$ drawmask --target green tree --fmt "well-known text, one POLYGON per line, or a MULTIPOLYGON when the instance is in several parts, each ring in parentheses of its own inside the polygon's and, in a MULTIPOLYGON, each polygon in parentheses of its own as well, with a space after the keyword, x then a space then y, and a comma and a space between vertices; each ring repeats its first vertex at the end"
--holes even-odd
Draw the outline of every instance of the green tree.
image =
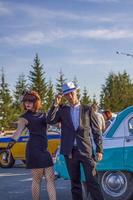
POLYGON ((22 109, 20 105, 20 101, 19 99, 22 94, 22 92, 28 88, 27 79, 26 81, 25 76, 25 75, 23 74, 19 75, 19 76, 15 86, 15 90, 13 91, 14 101, 14 105, 16 117, 16 120, 22 111, 22 109))
POLYGON ((116 83, 116 75, 112 72, 110 73, 109 74, 107 78, 106 77, 105 83, 106 84, 102 85, 102 90, 100 96, 100 107, 104 109, 111 109, 114 103, 116 104, 115 100, 116 98, 115 99, 116 94, 115 94, 117 89, 115 88, 118 88, 114 85, 116 85, 115 81, 116 83), (113 100, 112 102, 109 100, 113 100))
POLYGON ((33 90, 37 91, 41 98, 43 106, 43 109, 45 109, 45 106, 47 98, 47 84, 45 76, 45 71, 43 70, 43 66, 40 62, 40 60, 38 56, 38 55, 37 53, 34 59, 34 63, 35 64, 31 65, 32 69, 29 73, 30 84, 30 88, 33 90))
POLYGON ((64 74, 63 73, 61 69, 59 72, 59 77, 55 80, 57 81, 56 86, 56 91, 58 95, 60 93, 61 95, 62 91, 62 86, 66 81, 68 79, 66 79, 64 74))
POLYGON ((79 85, 76 75, 73 80, 74 85, 77 87, 79 87, 79 85))
POLYGON ((98 104, 95 93, 93 96, 92 103, 93 104, 98 104))
POLYGON ((54 90, 53 85, 51 80, 49 80, 48 84, 47 97, 46 110, 47 112, 48 110, 52 104, 52 103, 54 99, 54 90))
MULTIPOLYGON (((65 76, 62 71, 61 69, 59 72, 59 77, 55 80, 57 81, 56 86, 56 92, 57 94, 61 94, 62 92, 62 86, 67 80, 65 77, 65 76)), ((65 98, 63 96, 60 104, 63 104, 67 102, 65 98)))
POLYGON ((5 75, 3 71, 3 68, 2 71, 0 82, 0 129, 9 129, 14 119, 14 113, 12 97, 11 98, 10 92, 8 86, 8 85, 5 80, 5 75))
POLYGON ((81 96, 80 91, 79 85, 76 75, 73 80, 74 85, 76 86, 77 90, 78 99, 80 99, 81 96))
POLYGON ((133 104, 133 85, 129 75, 128 75, 126 71, 122 72, 124 73, 113 74, 115 73, 110 73, 106 79, 105 83, 106 84, 102 85, 102 89, 100 97, 100 104, 103 109, 109 109, 114 112, 118 112, 127 107, 133 104))
POLYGON ((81 103, 84 105, 92 104, 90 103, 92 102, 89 95, 88 94, 86 87, 84 87, 83 92, 82 98, 81 99, 81 103))

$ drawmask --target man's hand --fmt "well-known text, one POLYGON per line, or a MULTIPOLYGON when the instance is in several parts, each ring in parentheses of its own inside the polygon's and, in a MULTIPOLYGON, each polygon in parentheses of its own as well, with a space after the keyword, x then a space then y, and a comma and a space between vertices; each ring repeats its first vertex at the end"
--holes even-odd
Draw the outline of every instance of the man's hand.
POLYGON ((101 161, 103 157, 103 154, 101 153, 96 153, 96 159, 97 161, 101 161))
POLYGON ((55 104, 55 106, 59 106, 60 102, 61 104, 62 95, 59 95, 59 94, 55 96, 54 106, 55 104))

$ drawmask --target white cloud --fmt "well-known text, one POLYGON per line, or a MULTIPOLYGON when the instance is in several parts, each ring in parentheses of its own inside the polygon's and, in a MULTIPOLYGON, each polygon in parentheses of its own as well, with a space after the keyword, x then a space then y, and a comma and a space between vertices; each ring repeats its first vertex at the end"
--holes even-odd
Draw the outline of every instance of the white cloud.
POLYGON ((91 59, 83 58, 85 59, 74 58, 76 59, 72 58, 71 57, 70 62, 71 64, 75 65, 79 66, 77 65, 83 65, 81 66, 88 65, 107 65, 112 64, 112 61, 106 60, 91 59))
POLYGON ((9 7, 8 5, 7 7, 7 5, 0 2, 0 16, 8 15, 12 13, 12 11, 9 7))
MULTIPOLYGON (((96 51, 96 49, 91 49, 93 48, 89 49, 85 47, 84 48, 80 47, 79 48, 75 48, 77 49, 73 48, 71 49, 71 53, 74 55, 81 55, 82 54, 86 55, 87 54, 88 55, 92 53, 95 53, 96 51)), ((70 50, 69 49, 69 51, 70 51, 70 50)))
POLYGON ((131 30, 119 30, 105 29, 87 30, 83 30, 79 31, 75 30, 65 30, 58 29, 54 30, 48 30, 44 32, 42 31, 33 31, 25 33, 25 34, 9 36, 1 37, 0 42, 1 43, 5 43, 11 45, 33 45, 41 45, 47 43, 51 43, 58 40, 63 39, 73 39, 78 38, 85 39, 89 39, 108 40, 125 39, 129 39, 133 38, 133 31, 131 30))
POLYGON ((40 18, 47 18, 51 19, 56 18, 60 18, 61 16, 61 20, 63 17, 63 19, 65 18, 70 19, 68 18, 73 19, 79 19, 79 16, 75 14, 67 12, 63 11, 65 12, 59 10, 57 11, 46 9, 38 7, 31 6, 27 5, 22 5, 24 6, 19 7, 20 10, 26 13, 31 16, 37 18, 35 17, 40 18))
POLYGON ((117 3, 121 1, 119 0, 75 0, 77 1, 86 2, 99 3, 117 3))
POLYGON ((0 39, 0 43, 4 43, 9 44, 14 46, 15 45, 28 45, 37 44, 41 44, 42 42, 43 40, 44 42, 44 34, 42 32, 38 32, 34 31, 36 32, 29 32, 25 34, 21 35, 6 36, 0 39))
POLYGON ((69 34, 64 31, 62 31, 58 29, 58 30, 44 32, 40 31, 31 31, 24 34, 24 33, 20 35, 21 34, 12 35, 3 37, 3 39, 1 36, 0 40, 0 43, 4 43, 15 46, 18 45, 40 45, 46 43, 50 43, 59 39, 65 38, 69 36, 69 34))
POLYGON ((53 10, 45 9, 38 7, 31 6, 25 5, 27 6, 23 5, 25 6, 21 6, 19 9, 26 13, 28 15, 36 19, 43 19, 41 20, 48 19, 69 20, 73 20, 77 21, 79 20, 93 22, 114 22, 114 15, 113 17, 107 16, 102 16, 90 15, 83 13, 85 14, 79 13, 70 12, 63 10, 65 11, 57 10, 53 10))
MULTIPOLYGON (((18 24, 18 27, 26 26, 27 28, 27 21, 30 21, 29 25, 30 27, 30 24, 35 25, 40 24, 40 22, 46 23, 50 25, 51 21, 49 20, 56 20, 56 24, 58 24, 58 22, 66 20, 69 21, 71 20, 79 22, 79 20, 85 22, 99 23, 99 22, 102 23, 106 22, 110 23, 114 23, 118 22, 118 23, 122 24, 121 22, 126 19, 126 25, 130 20, 131 22, 132 16, 129 18, 126 17, 130 15, 128 14, 129 15, 120 12, 118 13, 110 14, 98 13, 94 15, 94 14, 80 12, 80 13, 76 11, 72 12, 64 10, 54 10, 45 8, 38 6, 31 5, 22 3, 11 3, 13 2, 6 4, 0 4, 0 15, 5 14, 13 13, 15 15, 16 13, 20 13, 24 15, 24 19, 26 19, 25 24, 23 25, 18 24)), ((78 1, 89 1, 87 2, 93 1, 101 3, 104 2, 117 2, 121 0, 75 0, 78 1)), ((17 27, 17 25, 9 25, 8 23, 8 26, 17 27)))
POLYGON ((20 11, 18 12, 22 12, 28 16, 29 16, 36 20, 37 19, 42 20, 55 19, 55 18, 59 20, 79 20, 97 22, 110 22, 114 21, 114 18, 112 18, 109 16, 103 16, 88 15, 84 13, 84 14, 73 12, 69 12, 65 10, 52 10, 45 8, 46 9, 39 7, 21 3, 17 4, 10 3, 8 6, 8 7, 6 5, 2 4, 3 6, 3 8, 8 9, 6 8, 10 7, 10 10, 7 11, 10 12, 14 13, 20 11))
POLYGON ((117 39, 124 39, 133 38, 133 31, 131 30, 132 31, 128 30, 120 30, 104 29, 98 29, 96 30, 88 30, 76 32, 74 33, 73 31, 73 35, 84 38, 100 39, 106 40, 117 39))

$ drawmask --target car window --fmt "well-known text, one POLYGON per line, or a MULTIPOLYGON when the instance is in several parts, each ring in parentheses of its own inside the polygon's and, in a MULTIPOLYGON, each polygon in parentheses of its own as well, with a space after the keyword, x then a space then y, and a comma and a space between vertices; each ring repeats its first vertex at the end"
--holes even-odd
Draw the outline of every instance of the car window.
POLYGON ((133 137, 133 117, 129 119, 128 123, 128 127, 130 135, 132 135, 133 137))
POLYGON ((111 123, 110 124, 107 128, 102 135, 103 135, 105 138, 107 134, 109 129, 112 129, 110 128, 114 125, 116 118, 115 116, 112 120, 111 118, 111 123))

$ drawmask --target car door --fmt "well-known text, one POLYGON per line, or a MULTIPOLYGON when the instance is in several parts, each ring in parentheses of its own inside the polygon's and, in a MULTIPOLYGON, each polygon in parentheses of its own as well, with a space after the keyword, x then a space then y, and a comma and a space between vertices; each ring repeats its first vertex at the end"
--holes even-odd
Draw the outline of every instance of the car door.
POLYGON ((12 156, 13 154, 14 159, 18 159, 25 160, 25 156, 26 144, 29 138, 29 134, 27 130, 28 129, 25 129, 14 146, 13 147, 11 151, 12 151, 12 156))
POLYGON ((133 168, 133 113, 131 113, 127 118, 125 121, 125 125, 124 130, 125 128, 124 132, 125 130, 124 150, 124 157, 125 169, 127 170, 131 170, 132 172, 133 168))

